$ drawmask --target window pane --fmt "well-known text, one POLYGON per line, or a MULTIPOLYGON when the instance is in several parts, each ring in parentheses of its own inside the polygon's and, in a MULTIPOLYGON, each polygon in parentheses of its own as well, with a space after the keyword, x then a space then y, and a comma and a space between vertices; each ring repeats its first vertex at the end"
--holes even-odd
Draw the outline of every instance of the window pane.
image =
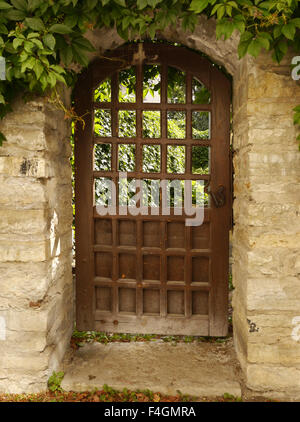
POLYGON ((209 174, 210 172, 210 148, 205 146, 193 146, 192 149, 192 173, 195 174, 209 174))
POLYGON ((110 137, 112 136, 111 123, 111 110, 101 109, 97 109, 99 110, 95 110, 94 119, 94 130, 95 134, 101 137, 110 137))
POLYGON ((183 111, 169 111, 167 112, 168 128, 168 138, 171 139, 184 139, 186 136, 186 113, 183 111))
POLYGON ((143 172, 160 172, 161 152, 160 146, 158 145, 144 145, 143 148, 143 172))
POLYGON ((143 111, 143 137, 146 138, 160 138, 161 134, 161 115, 160 111, 143 111))
POLYGON ((135 137, 136 135, 136 111, 134 111, 120 110, 118 114, 119 120, 119 137, 135 137))
POLYGON ((209 104, 211 95, 209 91, 197 78, 193 78, 192 87, 192 102, 195 104, 209 104))
POLYGON ((160 83, 161 79, 160 70, 160 66, 156 65, 145 65, 144 68, 143 94, 143 103, 160 103, 160 83))
POLYGON ((135 169, 135 153, 136 149, 135 144, 119 144, 118 147, 118 170, 127 172, 136 170, 135 169))
POLYGON ((125 102, 134 103, 136 100, 136 82, 135 67, 131 67, 131 68, 123 70, 119 72, 119 102, 125 102))
POLYGON ((174 146, 168 145, 167 148, 167 172, 170 173, 175 173, 179 174, 185 172, 185 146, 174 146))
POLYGON ((94 94, 94 101, 97 102, 111 102, 111 80, 112 79, 108 78, 101 82, 101 84, 95 89, 94 94))
POLYGON ((185 103, 186 101, 185 97, 186 95, 186 79, 185 72, 180 71, 180 70, 173 67, 168 67, 168 103, 185 103))
POLYGON ((107 171, 111 170, 111 144, 96 144, 94 150, 94 169, 97 171, 107 171))
POLYGON ((209 139, 210 137, 210 113, 205 111, 193 111, 192 114, 192 135, 194 139, 209 139))

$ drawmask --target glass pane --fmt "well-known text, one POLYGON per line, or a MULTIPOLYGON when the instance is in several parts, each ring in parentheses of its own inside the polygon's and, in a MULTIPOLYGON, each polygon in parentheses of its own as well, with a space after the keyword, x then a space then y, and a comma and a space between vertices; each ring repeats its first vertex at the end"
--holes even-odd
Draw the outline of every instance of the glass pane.
POLYGON ((108 78, 101 82, 101 84, 95 89, 94 94, 94 101, 97 102, 111 102, 111 80, 112 79, 108 78))
POLYGON ((125 102, 134 103, 136 100, 136 82, 135 67, 131 67, 131 68, 123 70, 119 72, 119 102, 125 102))
POLYGON ((186 101, 185 97, 186 95, 186 84, 185 86, 186 79, 185 72, 180 71, 180 70, 173 67, 168 67, 168 103, 185 103, 186 101))
POLYGON ((210 170, 210 148, 205 146, 193 146, 192 149, 192 173, 195 174, 209 174, 210 170))
POLYGON ((118 147, 118 170, 127 172, 136 170, 135 169, 135 154, 136 148, 135 144, 119 144, 118 147))
POLYGON ((95 134, 101 137, 110 137, 112 136, 111 123, 111 110, 99 109, 100 110, 95 110, 94 119, 94 130, 95 134))
POLYGON ((156 65, 145 65, 144 68, 143 94, 143 103, 160 103, 160 83, 161 79, 160 72, 160 66, 156 65))
POLYGON ((105 206, 112 205, 113 185, 112 187, 113 182, 111 179, 102 177, 103 178, 99 178, 95 179, 95 201, 96 205, 100 205, 105 206))
POLYGON ((209 104, 211 95, 209 91, 197 78, 193 78, 192 85, 192 102, 195 104, 209 104))
POLYGON ((168 138, 171 139, 184 139, 186 136, 186 115, 185 111, 168 111, 167 113, 168 127, 168 138))
POLYGON ((160 146, 158 145, 144 145, 143 148, 143 172, 160 172, 161 152, 160 146))
POLYGON ((177 146, 179 145, 174 146, 168 145, 167 148, 167 172, 170 173, 174 173, 181 174, 185 172, 185 146, 177 146))
POLYGON ((193 111, 192 114, 192 137, 195 139, 209 139, 210 137, 210 113, 205 111, 193 111))
POLYGON ((120 110, 118 114, 119 120, 119 137, 135 137, 136 135, 136 111, 134 111, 120 110))
POLYGON ((160 111, 143 111, 143 137, 146 138, 160 138, 161 134, 161 116, 160 111))
POLYGON ((111 144, 96 144, 94 150, 94 169, 97 171, 107 171, 111 170, 111 144))

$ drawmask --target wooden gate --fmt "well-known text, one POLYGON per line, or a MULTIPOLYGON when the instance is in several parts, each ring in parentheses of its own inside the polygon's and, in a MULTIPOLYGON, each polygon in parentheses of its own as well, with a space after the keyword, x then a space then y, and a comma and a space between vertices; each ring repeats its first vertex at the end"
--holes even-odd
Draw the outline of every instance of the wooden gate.
POLYGON ((140 43, 128 45, 118 49, 90 66, 80 77, 75 90, 75 104, 78 115, 84 116, 85 128, 78 124, 75 132, 76 266, 77 328, 81 330, 92 330, 115 332, 223 336, 227 334, 229 235, 231 211, 230 130, 230 82, 224 74, 204 57, 185 48, 161 44, 140 43), (168 190, 171 209, 168 216, 162 210, 162 188, 159 184, 163 179, 167 184, 178 179, 180 186, 189 179, 192 193, 193 207, 197 206, 195 198, 201 197, 204 208, 204 222, 200 225, 186 226, 186 214, 176 216, 175 188, 168 190), (138 204, 146 209, 152 205, 148 215, 131 215, 122 211, 125 206, 132 206, 132 195, 143 192, 138 204), (116 212, 105 215, 99 215, 99 205, 113 207, 116 196, 116 212), (158 188, 158 204, 153 202, 154 190, 150 192, 151 183, 158 188), (125 190, 131 181, 136 191, 125 190), (144 181, 145 192, 138 181, 144 181))

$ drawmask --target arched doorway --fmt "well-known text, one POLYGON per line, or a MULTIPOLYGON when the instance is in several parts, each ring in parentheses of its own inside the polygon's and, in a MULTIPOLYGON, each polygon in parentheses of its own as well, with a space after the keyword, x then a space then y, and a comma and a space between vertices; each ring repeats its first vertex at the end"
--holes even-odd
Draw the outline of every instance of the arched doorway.
POLYGON ((78 329, 116 332, 130 332, 222 336, 227 335, 228 255, 231 203, 229 130, 230 118, 230 82, 224 74, 201 55, 184 48, 161 44, 142 43, 123 46, 90 65, 89 69, 80 76, 75 92, 77 114, 85 116, 85 127, 77 127, 75 135, 76 189, 76 249, 77 323, 78 329), (175 188, 169 190, 170 213, 163 211, 164 195, 162 180, 167 185, 175 181, 187 192, 189 181, 192 205, 196 207, 197 191, 205 210, 202 224, 187 225, 187 213, 176 214, 175 188), (134 216, 130 211, 131 196, 138 193, 145 212, 134 216), (114 205, 113 196, 116 192, 116 210, 104 215, 99 212, 99 205, 114 205), (133 180, 136 192, 126 190, 121 194, 124 171, 126 187, 133 180), (154 187, 158 186, 158 203, 153 204, 154 187), (143 180, 146 187, 146 198, 141 184, 143 180), (153 189, 150 196, 148 190, 151 181, 153 189), (129 206, 127 213, 121 208, 129 206))

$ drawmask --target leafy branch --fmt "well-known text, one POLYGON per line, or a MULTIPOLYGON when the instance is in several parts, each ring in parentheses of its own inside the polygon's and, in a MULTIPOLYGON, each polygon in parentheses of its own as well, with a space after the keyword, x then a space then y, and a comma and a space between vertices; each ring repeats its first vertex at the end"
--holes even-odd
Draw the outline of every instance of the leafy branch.
MULTIPOLYGON (((6 81, 0 81, 0 118, 4 117, 11 109, 12 100, 21 93, 26 96, 30 94, 45 95, 51 99, 58 83, 74 86, 76 75, 73 69, 75 64, 86 68, 88 64, 87 53, 94 51, 94 47, 85 37, 86 30, 97 28, 116 28, 120 36, 126 41, 142 36, 155 37, 156 32, 180 21, 184 30, 194 31, 200 14, 216 18, 216 37, 227 39, 237 30, 240 34, 238 53, 240 58, 248 54, 257 57, 263 49, 271 52, 274 60, 280 63, 290 47, 298 52, 300 48, 300 17, 299 0, 159 0, 0 0, 0 55, 6 59, 6 81)), ((299 107, 295 109, 294 124, 300 124, 299 107)), ((0 133, 0 142, 6 138, 0 133)), ((71 110, 67 115, 74 117, 71 110)))

